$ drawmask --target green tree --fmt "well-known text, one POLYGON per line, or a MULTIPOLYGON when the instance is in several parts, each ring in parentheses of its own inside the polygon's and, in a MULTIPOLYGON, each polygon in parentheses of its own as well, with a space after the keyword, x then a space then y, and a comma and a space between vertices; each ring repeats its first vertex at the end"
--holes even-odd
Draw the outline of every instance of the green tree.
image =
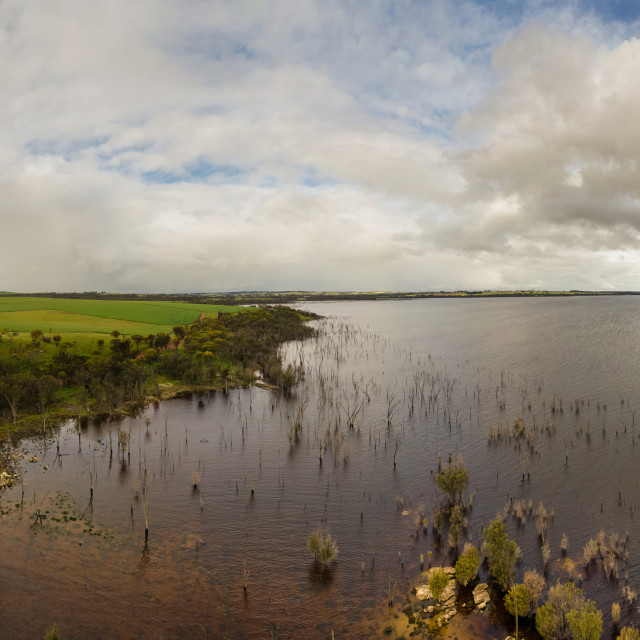
POLYGON ((456 505, 451 508, 449 518, 450 523, 449 534, 449 543, 451 547, 456 547, 463 530, 468 524, 467 518, 465 517, 463 508, 459 505, 456 505))
POLYGON ((507 525, 502 521, 500 517, 496 517, 484 531, 484 541, 483 546, 487 554, 490 574, 504 592, 512 583, 515 576, 515 566, 520 554, 520 550, 516 543, 508 538, 507 531, 507 525))
POLYGON ((572 635, 573 640, 599 640, 602 633, 602 613, 595 606, 594 601, 587 601, 581 608, 572 610, 567 613, 567 619, 572 635))
POLYGON ((584 605, 585 599, 582 590, 575 586, 573 582, 562 583, 558 582, 555 586, 550 587, 547 602, 536 611, 536 627, 541 636, 548 640, 568 640, 571 636, 571 631, 568 620, 568 615, 571 611, 579 609, 584 605))
POLYGON ((178 325, 173 327, 172 331, 175 337, 179 340, 183 339, 185 335, 185 327, 180 325, 178 325))
POLYGON ((459 557, 455 566, 455 575, 457 580, 461 585, 465 586, 475 579, 480 565, 480 556, 477 548, 469 543, 466 543, 464 547, 463 552, 459 557))
POLYGON ((516 610, 518 617, 527 617, 533 612, 530 607, 530 595, 527 587, 523 584, 515 584, 511 586, 504 599, 504 604, 506 609, 512 616, 516 617, 516 610))
POLYGON ((457 498, 462 502, 462 496, 469 482, 469 474, 468 469, 465 465, 460 455, 455 462, 451 462, 448 467, 436 475, 436 484, 441 491, 448 496, 451 503, 453 504, 457 498))
POLYGON ((450 578, 443 568, 439 567, 434 567, 429 571, 428 578, 428 586, 431 593, 439 604, 444 591, 449 583, 450 578))
POLYGON ((624 626, 621 630, 618 636, 617 635, 617 640, 640 640, 640 631, 634 627, 624 626))
POLYGON ((159 332, 155 337, 154 342, 154 346, 157 348, 162 349, 166 348, 171 340, 170 335, 159 332))
POLYGON ((310 554, 314 556, 315 561, 327 566, 338 556, 339 550, 337 544, 329 533, 325 538, 320 530, 316 530, 310 534, 307 543, 307 547, 310 554))
POLYGON ((43 412, 44 412, 46 406, 52 402, 56 396, 56 392, 60 387, 59 383, 52 375, 43 375, 38 380, 36 385, 40 404, 43 412))

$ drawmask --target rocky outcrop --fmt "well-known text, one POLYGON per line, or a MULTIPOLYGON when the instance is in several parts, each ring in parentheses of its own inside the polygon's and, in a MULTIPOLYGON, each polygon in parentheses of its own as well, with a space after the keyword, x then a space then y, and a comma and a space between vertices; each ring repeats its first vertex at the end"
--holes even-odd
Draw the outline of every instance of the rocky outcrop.
MULTIPOLYGON (((417 628, 428 624, 432 627, 443 627, 456 615, 457 595, 455 572, 452 567, 445 567, 444 571, 448 574, 449 580, 441 596, 439 604, 435 599, 428 585, 429 571, 423 572, 422 577, 425 582, 415 587, 414 597, 405 613, 409 616, 409 627, 415 624, 417 628)), ((480 611, 484 611, 491 600, 487 583, 480 583, 473 589, 473 605, 480 611)), ((459 607, 466 607, 463 602, 459 607)))
POLYGON ((480 583, 474 588, 473 593, 474 602, 476 606, 479 610, 484 610, 490 601, 490 596, 488 590, 488 585, 485 583, 480 583))
MULTIPOLYGON (((416 598, 425 604, 423 612, 427 617, 435 617, 439 626, 446 624, 455 614, 456 596, 455 570, 451 567, 445 567, 444 570, 449 576, 449 581, 441 596, 439 605, 435 600, 427 584, 422 584, 416 588, 416 598)), ((422 575, 428 579, 429 572, 426 572, 422 575)))

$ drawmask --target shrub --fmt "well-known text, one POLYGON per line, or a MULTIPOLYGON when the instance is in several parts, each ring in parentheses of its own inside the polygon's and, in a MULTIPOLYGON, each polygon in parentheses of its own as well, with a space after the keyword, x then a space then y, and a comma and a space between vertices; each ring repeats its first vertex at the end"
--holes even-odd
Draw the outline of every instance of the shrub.
POLYGON ((625 626, 620 632, 618 636, 617 635, 617 640, 640 640, 640 632, 637 628, 625 626))
POLYGON ((428 586, 433 596, 439 603, 442 595, 450 580, 450 578, 443 568, 439 567, 435 567, 429 571, 428 580, 428 586))
POLYGON ((478 550, 476 547, 466 542, 463 552, 459 557, 455 567, 455 575, 457 580, 461 585, 465 586, 475 579, 480 565, 480 558, 478 550))
POLYGON ((469 474, 468 469, 464 464, 461 456, 454 462, 450 463, 448 467, 436 475, 436 483, 439 489, 449 497, 451 503, 455 502, 457 496, 461 502, 463 493, 469 483, 469 474))
POLYGON ((314 556, 314 560, 326 566, 330 565, 333 560, 338 556, 339 550, 336 542, 332 538, 329 533, 325 538, 323 535, 318 529, 310 534, 307 545, 310 554, 314 556))
POLYGON ((621 615, 621 608, 619 603, 615 602, 612 605, 611 614, 613 623, 617 626, 620 621, 621 615))
POLYGON ((55 624, 48 628, 44 636, 44 640, 62 640, 62 637, 60 633, 55 624))

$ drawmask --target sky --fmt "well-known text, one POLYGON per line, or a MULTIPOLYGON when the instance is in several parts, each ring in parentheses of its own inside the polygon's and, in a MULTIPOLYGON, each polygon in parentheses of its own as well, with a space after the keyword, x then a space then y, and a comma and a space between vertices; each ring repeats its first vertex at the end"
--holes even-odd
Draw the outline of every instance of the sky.
POLYGON ((204 292, 252 290, 415 291, 471 289, 640 290, 640 2, 610 0, 558 1, 357 0, 0 0, 0 291, 204 292))

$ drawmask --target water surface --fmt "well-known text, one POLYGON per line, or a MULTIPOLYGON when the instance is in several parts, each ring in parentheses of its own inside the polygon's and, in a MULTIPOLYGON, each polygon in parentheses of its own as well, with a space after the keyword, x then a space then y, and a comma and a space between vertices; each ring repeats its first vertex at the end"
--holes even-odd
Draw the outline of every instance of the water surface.
MULTIPOLYGON (((623 585, 640 590, 640 557, 637 440, 639 431, 640 301, 637 297, 388 301, 308 304, 308 308, 325 316, 319 339, 287 346, 286 358, 303 364, 307 376, 290 399, 257 388, 176 400, 149 407, 143 415, 117 425, 90 424, 78 434, 74 424, 62 428, 59 456, 53 440, 26 442, 28 456, 38 455, 38 463, 24 462, 24 499, 20 509, 21 486, 3 496, 0 559, 0 637, 37 638, 54 622, 67 638, 159 638, 163 637, 272 638, 370 638, 378 635, 391 584, 398 604, 420 572, 420 555, 432 551, 434 564, 450 563, 455 555, 444 539, 417 531, 413 521, 422 504, 430 522, 433 507, 442 501, 433 479, 440 464, 461 454, 470 470, 473 504, 465 539, 480 545, 482 527, 514 500, 543 502, 550 515, 545 538, 551 549, 548 581, 569 578, 561 565, 560 538, 566 533, 576 578, 604 612, 605 629, 610 629, 611 602, 623 602, 623 623, 638 623, 636 607, 623 601, 623 585), (601 568, 584 571, 583 545, 602 529, 628 535, 628 561, 618 561, 618 580, 607 580, 601 568), (317 568, 305 549, 309 533, 318 527, 334 536, 341 551, 330 572, 317 568), (518 416, 535 434, 530 445, 504 438, 490 442, 489 434, 510 427, 518 416), (141 493, 146 465, 150 534, 145 548, 141 493), (130 455, 121 456, 116 446, 118 428, 131 433, 130 455), (305 409, 297 441, 291 431, 302 405, 305 409), (247 595, 243 590, 245 566, 249 572, 247 595), (347 416, 360 405, 351 428, 347 416), (94 500, 89 504, 91 475, 94 479, 94 500), (33 525, 37 512, 48 517, 33 525)), ((533 519, 521 526, 508 514, 510 534, 522 548, 521 568, 543 568, 539 539, 533 519)), ((477 628, 488 637, 504 637, 505 619, 485 616, 477 628)))

